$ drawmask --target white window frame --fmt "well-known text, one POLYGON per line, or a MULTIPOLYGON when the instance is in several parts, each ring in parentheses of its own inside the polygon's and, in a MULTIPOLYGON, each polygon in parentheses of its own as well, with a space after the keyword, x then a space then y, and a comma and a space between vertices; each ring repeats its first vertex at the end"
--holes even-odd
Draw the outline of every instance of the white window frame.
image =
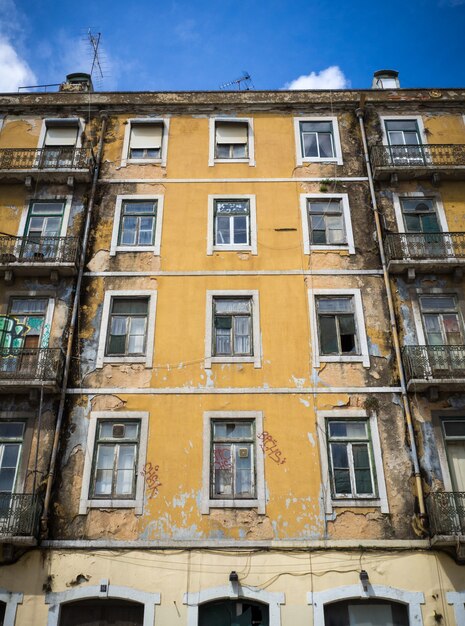
POLYGON ((465 413, 451 409, 441 411, 432 411, 432 420, 433 428, 441 472, 442 474, 442 480, 444 487, 444 491, 449 492, 453 492, 453 487, 447 454, 447 444, 444 435, 442 422, 448 420, 465 421, 465 413))
POLYGON ((7 302, 8 311, 11 299, 43 299, 47 300, 47 307, 44 319, 44 325, 40 344, 39 348, 46 348, 50 347, 51 329, 52 329, 55 306, 55 296, 47 292, 42 293, 34 290, 35 291, 21 292, 14 291, 10 293, 7 302))
POLYGON ((294 118, 295 143, 296 153, 296 162, 299 167, 307 163, 335 163, 339 165, 343 165, 342 151, 340 139, 338 120, 337 116, 331 116, 315 117, 298 117, 294 118), (304 157, 301 143, 300 124, 302 122, 332 122, 333 132, 333 140, 335 152, 335 156, 323 158, 317 157, 304 157))
POLYGON ((117 252, 153 252, 154 255, 160 255, 161 243, 161 234, 163 219, 163 209, 164 195, 155 195, 145 194, 143 195, 117 195, 116 199, 114 220, 110 251, 110 256, 115 256, 117 252), (120 230, 122 209, 123 203, 127 201, 151 201, 157 201, 157 212, 155 222, 155 235, 153 245, 147 246, 131 246, 118 244, 118 239, 120 230))
POLYGON ((319 367, 321 363, 330 362, 361 362, 364 367, 370 368, 370 358, 364 318, 362 298, 360 289, 309 289, 308 292, 311 327, 311 339, 312 359, 313 367, 319 367), (355 321, 357 336, 360 347, 360 355, 320 355, 317 314, 316 307, 316 299, 318 296, 339 297, 353 297, 355 321))
MULTIPOLYGON (((49 605, 48 611, 47 626, 58 626, 59 624, 61 606, 70 602, 89 599, 106 599, 106 598, 127 600, 141 604, 144 606, 143 626, 153 626, 155 622, 155 605, 160 605, 160 594, 147 592, 131 587, 124 587, 111 584, 108 578, 100 581, 100 585, 86 585, 59 592, 48 592, 45 596, 45 604, 49 605)), ((5 626, 10 626, 10 625, 5 622, 5 626)))
POLYGON ((313 251, 318 250, 322 250, 326 251, 330 250, 339 251, 343 250, 349 252, 349 254, 355 254, 355 247, 353 231, 352 227, 349 201, 347 193, 328 193, 324 194, 300 194, 300 203, 302 223, 303 240, 304 254, 309 254, 313 251), (307 200, 330 200, 335 199, 340 200, 341 204, 347 243, 339 245, 329 244, 310 244, 310 231, 308 221, 308 217, 307 200))
POLYGON ((407 605, 408 610, 409 626, 423 626, 421 605, 425 603, 424 592, 411 592, 387 586, 372 584, 370 583, 365 591, 361 584, 331 588, 323 591, 315 592, 309 592, 307 595, 307 601, 309 605, 313 605, 313 614, 314 624, 320 626, 324 626, 325 622, 324 617, 324 609, 326 604, 341 601, 346 601, 363 599, 384 600, 401 603, 407 605))
POLYGON ((201 514, 209 514, 211 508, 257 508, 259 514, 265 514, 266 504, 264 469, 264 454, 258 436, 263 430, 263 413, 259 411, 209 411, 204 413, 203 420, 203 456, 201 514), (252 499, 211 499, 210 494, 211 450, 211 422, 216 419, 229 419, 234 422, 241 419, 248 420, 254 420, 255 426, 255 439, 254 443, 256 471, 256 498, 252 499))
POLYGON ((441 199, 440 193, 433 191, 431 193, 413 192, 398 193, 394 192, 393 195, 393 202, 398 232, 402 234, 406 233, 402 211, 401 198, 410 198, 414 199, 416 198, 433 199, 436 209, 438 221, 444 234, 448 233, 449 229, 443 203, 441 199))
POLYGON ((20 592, 12 592, 2 588, 0 590, 0 602, 3 602, 5 605, 5 612, 4 617, 3 626, 15 626, 16 621, 17 605, 23 603, 24 594, 20 592))
POLYGON ((125 167, 129 164, 161 164, 162 167, 166 166, 167 161, 168 143, 169 125, 170 121, 169 118, 153 117, 148 117, 144 118, 131 118, 126 121, 122 152, 121 167, 125 167), (133 124, 157 125, 158 124, 163 126, 161 152, 161 158, 143 159, 132 159, 128 156, 132 123, 133 124))
POLYGON ((96 363, 97 370, 103 368, 105 364, 144 363, 146 368, 152 368, 154 348, 155 320, 156 314, 157 294, 157 290, 106 290, 104 298, 96 363), (105 355, 105 352, 110 315, 112 298, 127 297, 134 298, 148 298, 147 332, 146 341, 146 354, 141 356, 113 356, 105 355))
POLYGON ((384 146, 390 146, 389 142, 385 122, 388 121, 399 121, 416 120, 419 132, 419 137, 421 141, 421 144, 426 144, 428 143, 423 120, 422 116, 416 115, 387 115, 385 116, 379 116, 382 132, 382 140, 384 146))
POLYGON ((252 167, 256 165, 255 160, 254 135, 253 118, 229 117, 209 117, 209 167, 213 166, 217 163, 247 163, 252 167), (221 123, 237 123, 248 124, 248 158, 228 159, 219 159, 215 158, 216 138, 216 122, 221 123))
POLYGON ((449 605, 453 605, 456 623, 456 626, 465 626, 465 590, 460 592, 446 592, 446 600, 449 605))
POLYGON ((382 451, 376 416, 363 410, 337 410, 317 411, 318 436, 320 449, 321 467, 325 512, 328 517, 333 518, 335 508, 370 507, 380 508, 382 513, 389 513, 389 509, 382 456, 382 451), (371 439, 371 444, 374 462, 374 469, 376 476, 372 477, 376 483, 378 496, 373 498, 337 498, 332 495, 330 474, 332 469, 328 453, 327 428, 327 422, 333 420, 347 420, 364 420, 369 424, 371 439))
MULTIPOLYGON (((45 202, 56 203, 60 202, 64 204, 64 208, 61 228, 59 236, 64 238, 67 234, 69 221, 73 197, 72 194, 70 195, 49 197, 31 197, 25 204, 20 220, 17 235, 19 237, 25 236, 25 230, 30 207, 34 202, 45 202)), ((20 249, 20 242, 18 242, 18 254, 20 249)))
POLYGON ((269 612, 269 626, 281 626, 280 605, 285 604, 285 594, 280 592, 271 592, 261 589, 253 589, 244 585, 240 586, 236 583, 230 582, 229 586, 225 586, 203 589, 197 592, 188 592, 183 595, 183 604, 187 605, 187 626, 198 626, 198 622, 199 606, 206 603, 217 600, 242 600, 240 599, 256 601, 268 606, 269 612))
POLYGON ((78 118, 72 117, 68 118, 64 117, 65 118, 47 118, 43 119, 38 141, 38 149, 45 148, 45 141, 47 129, 47 125, 51 126, 55 125, 59 126, 65 122, 71 126, 71 125, 75 124, 78 129, 76 143, 74 147, 77 148, 82 148, 82 135, 84 131, 85 127, 85 123, 84 118, 78 118))
POLYGON ((207 255, 210 256, 216 251, 247 251, 254 255, 258 255, 257 246, 257 232, 256 209, 256 196, 253 194, 213 194, 208 196, 208 221, 207 244, 207 255), (214 244, 215 214, 215 202, 219 200, 225 201, 230 200, 248 200, 249 204, 249 220, 250 240, 249 245, 243 244, 214 244))
POLYGON ((259 300, 259 294, 258 290, 207 290, 206 295, 206 319, 205 342, 205 353, 204 368, 211 369, 213 363, 253 363, 255 368, 261 368, 262 364, 261 353, 260 319, 259 300), (252 337, 253 355, 230 356, 226 355, 218 356, 213 355, 212 343, 213 339, 213 300, 220 297, 233 298, 250 298, 252 302, 252 337))
POLYGON ((89 508, 134 508, 136 515, 141 515, 143 511, 144 497, 144 480, 142 474, 146 461, 148 435, 149 413, 133 411, 96 411, 90 413, 87 436, 79 511, 79 515, 86 515, 89 508), (90 498, 90 488, 92 480, 92 472, 97 431, 98 420, 125 421, 136 420, 140 422, 140 431, 136 480, 135 499, 101 498, 90 498))

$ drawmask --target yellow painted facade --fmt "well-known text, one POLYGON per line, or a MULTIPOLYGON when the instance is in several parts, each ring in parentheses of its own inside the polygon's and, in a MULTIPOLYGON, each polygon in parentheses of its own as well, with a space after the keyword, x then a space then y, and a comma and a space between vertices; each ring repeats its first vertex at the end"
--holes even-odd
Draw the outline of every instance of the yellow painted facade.
MULTIPOLYGON (((436 525, 432 504, 435 493, 457 494, 459 478, 452 476, 445 424, 452 420, 460 431, 465 412, 461 345, 465 345, 463 270, 465 247, 453 233, 465 233, 465 126, 462 95, 442 91, 440 100, 424 91, 372 92, 326 92, 287 92, 167 94, 68 93, 0 96, 8 110, 0 130, 0 316, 14 319, 13 302, 46 301, 45 321, 28 321, 40 329, 38 340, 30 330, 20 335, 15 348, 0 333, 0 423, 23 423, 22 449, 6 508, 21 493, 45 506, 27 529, 20 520, 1 530, 0 602, 5 604, 5 626, 36 624, 64 626, 64 605, 80 601, 122 600, 144 605, 143 626, 210 626, 209 603, 219 601, 262 607, 262 625, 330 624, 329 606, 337 601, 347 613, 361 598, 369 608, 377 597, 386 611, 403 610, 401 625, 465 624, 465 576, 462 569, 465 524, 456 495, 448 503, 448 533, 436 525), (252 422, 253 495, 224 500, 210 493, 218 469, 210 440, 214 420, 243 420, 252 422), (96 496, 98 432, 101 424, 139 423, 131 497, 96 496), (369 466, 358 465, 371 477, 373 493, 335 494, 328 439, 328 421, 366 424, 369 466), (213 302, 227 296, 251 303, 248 357, 215 359, 213 302), (148 302, 143 349, 136 355, 110 356, 111 307, 118 298, 148 302), (160 250, 122 250, 118 207, 138 199, 157 202, 160 250), (249 244, 256 237, 256 249, 213 246, 213 199, 238 200, 244 196, 250 200, 249 244), (372 151, 367 171, 357 109, 365 96, 363 123, 370 148, 387 145, 385 120, 415 120, 422 152, 403 152, 380 164, 372 151), (323 327, 315 306, 323 296, 350 300, 355 347, 344 350, 340 325, 337 348, 327 360, 321 350, 323 327), (389 236, 406 232, 401 202, 412 197, 430 201, 441 229, 439 240, 420 233, 420 255, 403 234, 399 260, 388 247, 389 236), (309 199, 347 202, 341 243, 310 246, 305 202, 309 199), (214 162, 215 124, 247 122, 250 162, 214 162), (334 159, 301 161, 300 120, 331 121, 334 159), (424 299, 451 297, 441 316, 441 333, 451 343, 419 365, 407 351, 429 343, 424 299), (128 159, 128 131, 144 121, 163 127, 162 156, 146 163, 128 159), (85 151, 91 143, 93 157, 83 168, 70 153, 81 148, 48 146, 46 129, 75 126, 85 151), (63 211, 58 232, 39 239, 31 224, 34 206, 47 202, 63 211), (84 257, 58 254, 73 236, 85 247, 84 257), (376 231, 375 202, 382 223, 384 267, 376 231), (62 350, 57 363, 45 371, 46 350, 62 350), (428 146, 441 145, 441 167, 428 146), (395 352, 396 332, 404 352, 400 363, 395 352), (394 328, 390 315, 387 286, 393 296, 394 328), (370 578, 366 590, 359 575, 364 570, 370 578), (74 333, 69 359, 66 355, 69 333, 74 333), (407 424, 409 410, 413 418, 413 440, 407 424), (78 285, 77 318, 71 314, 78 285)), ((355 492, 356 452, 351 452, 349 471, 355 492)), ((101 446, 122 446, 114 435, 101 446)), ((112 490, 117 469, 108 468, 112 490)), ((465 445, 465 436, 458 435, 454 445, 465 445)), ((12 445, 6 434, 0 446, 12 445)))

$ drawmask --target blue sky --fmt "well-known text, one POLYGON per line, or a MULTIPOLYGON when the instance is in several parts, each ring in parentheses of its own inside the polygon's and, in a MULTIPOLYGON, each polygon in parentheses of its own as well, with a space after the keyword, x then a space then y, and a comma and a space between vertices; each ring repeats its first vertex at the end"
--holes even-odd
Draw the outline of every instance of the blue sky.
POLYGON ((87 28, 102 33, 102 57, 104 61, 104 79, 95 81, 98 90, 210 90, 240 76, 243 70, 250 72, 256 89, 307 88, 370 88, 373 71, 384 68, 398 69, 403 87, 424 87, 465 86, 465 0, 394 0, 382 3, 371 0, 293 0, 165 0, 92 0, 0 0, 0 91, 15 91, 19 85, 61 82, 68 72, 90 70, 89 47, 83 40, 87 28))

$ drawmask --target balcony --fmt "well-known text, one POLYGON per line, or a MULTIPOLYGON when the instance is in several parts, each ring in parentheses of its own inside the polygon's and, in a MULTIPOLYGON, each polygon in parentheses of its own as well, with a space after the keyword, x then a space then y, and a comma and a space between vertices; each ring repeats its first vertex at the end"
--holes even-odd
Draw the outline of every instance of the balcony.
POLYGON ((50 147, 41 149, 17 148, 0 148, 0 181, 13 182, 24 182, 30 185, 33 178, 45 182, 70 183, 70 179, 82 182, 90 181, 94 165, 94 157, 91 148, 57 147, 50 147))
POLYGON ((0 543, 8 543, 22 545, 34 545, 38 536, 40 516, 41 512, 42 504, 37 494, 20 494, 0 493, 0 543))
POLYGON ((409 276, 413 280, 415 271, 440 273, 455 272, 460 274, 465 264, 465 233, 387 233, 384 238, 384 248, 389 272, 397 274, 408 270, 409 276))
POLYGON ((441 179, 458 180, 465 180, 465 144, 423 144, 419 145, 407 145, 391 146, 379 145, 371 148, 371 162, 374 179, 380 181, 391 180, 391 183, 395 183, 399 180, 426 179, 432 179, 434 184, 438 184, 441 179))
POLYGON ((465 561, 465 492, 435 492, 429 494, 426 499, 429 518, 431 536, 433 545, 452 548, 458 561, 465 561))
POLYGON ((81 248, 79 239, 75 237, 37 237, 33 236, 25 237, 6 236, 0 236, 0 271, 4 271, 11 279, 12 275, 39 276, 45 276, 55 272, 62 276, 76 275, 81 248))
POLYGON ((63 364, 63 354, 61 348, 0 348, 0 393, 26 392, 32 389, 39 389, 43 387, 47 392, 58 392, 61 379, 63 364))
POLYGON ((442 345, 434 346, 405 346, 402 350, 402 356, 407 382, 407 390, 412 391, 424 391, 430 388, 440 389, 446 391, 463 391, 465 383, 465 345, 452 346, 442 345))

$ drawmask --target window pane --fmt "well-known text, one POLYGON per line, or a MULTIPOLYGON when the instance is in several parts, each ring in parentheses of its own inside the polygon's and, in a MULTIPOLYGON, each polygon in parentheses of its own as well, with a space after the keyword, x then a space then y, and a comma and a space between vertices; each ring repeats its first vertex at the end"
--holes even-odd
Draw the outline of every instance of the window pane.
POLYGON ((133 217, 124 217, 122 222, 122 226, 120 238, 120 244, 127 245, 135 245, 136 241, 136 226, 137 220, 133 217))
POLYGON ((246 216, 236 216, 234 219, 234 244, 248 244, 248 220, 246 216))
POLYGON ((394 130, 399 131, 413 131, 417 132, 417 124, 416 120, 386 120, 385 125, 386 123, 386 129, 390 131, 394 130))
POLYGON ((24 424, 16 422, 4 422, 0 424, 0 439, 13 438, 22 438, 24 430, 24 424))
POLYGON ((328 133, 332 133, 332 121, 314 121, 310 122, 301 122, 301 130, 305 132, 313 131, 321 133, 324 132, 328 133))
POLYGON ((145 354, 145 335, 131 335, 128 339, 128 349, 127 354, 145 354))
POLYGON ((311 213, 325 213, 329 212, 334 213, 341 213, 341 206, 339 200, 330 198, 330 199, 322 201, 308 200, 308 208, 311 213))
POLYGON ((441 296, 436 296, 432 297, 422 297, 420 298, 422 310, 434 310, 438 311, 451 310, 455 310, 455 300, 453 297, 441 296))
POLYGON ((367 437, 366 424, 365 422, 357 422, 348 420, 343 422, 329 422, 329 433, 330 437, 336 437, 353 438, 358 439, 367 437))
POLYGON ((336 495, 346 495, 351 494, 350 474, 348 468, 347 470, 336 469, 334 472, 334 487, 336 495))
POLYGON ((239 497, 248 496, 252 495, 252 444, 236 444, 235 448, 236 456, 235 460, 236 466, 236 488, 235 495, 239 497))
POLYGON ((235 317, 234 320, 234 331, 235 353, 238 354, 251 354, 250 329, 250 317, 235 317))
POLYGON ((127 331, 127 317, 119 317, 113 316, 111 319, 111 331, 110 331, 112 335, 119 336, 126 335, 127 331))
POLYGON ((5 492, 12 493, 14 486, 14 481, 16 472, 16 468, 4 468, 2 467, 0 471, 0 492, 5 492))
POLYGON ((123 445, 119 447, 116 487, 116 495, 123 495, 127 496, 133 494, 133 492, 136 446, 129 446, 123 445))
POLYGON ((217 200, 215 204, 215 211, 217 215, 249 215, 249 200, 217 200))
POLYGON ((108 344, 107 355, 114 355, 121 354, 121 355, 125 354, 125 350, 126 336, 118 336, 110 335, 109 343, 108 344))
POLYGON ((229 216, 223 217, 225 216, 216 216, 216 239, 215 243, 220 244, 230 244, 230 220, 229 216))
POLYGON ((215 319, 215 328, 224 330, 228 330, 232 328, 232 317, 230 316, 216 316, 215 319))
POLYGON ((252 437, 252 423, 242 420, 239 422, 214 422, 213 427, 214 437, 223 439, 228 438, 237 439, 248 438, 252 437))
POLYGON ((95 486, 94 491, 95 495, 111 495, 112 487, 112 479, 114 456, 115 447, 107 445, 100 445, 97 452, 95 486))
POLYGON ((148 303, 147 299, 131 299, 114 298, 112 301, 112 312, 115 313, 131 315, 144 315, 147 313, 148 303))
POLYGON ((353 315, 339 315, 338 318, 339 322, 339 326, 341 335, 349 334, 354 335, 355 333, 355 324, 353 315))
POLYGON ((351 297, 347 297, 343 298, 339 297, 332 297, 328 298, 322 297, 318 297, 317 302, 318 312, 353 312, 353 301, 351 297))
POLYGON ((320 316, 319 319, 320 341, 320 350, 323 355, 337 354, 339 350, 338 347, 336 325, 335 317, 324 316, 320 316))
POLYGON ((10 312, 13 313, 25 314, 30 313, 45 313, 47 309, 47 305, 48 301, 45 299, 24 298, 18 299, 11 299, 10 312))
POLYGON ((217 158, 230 158, 230 146, 227 144, 217 144, 216 149, 217 158))
POLYGON ((311 226, 312 230, 325 230, 326 228, 326 220, 324 216, 322 215, 312 215, 310 216, 311 222, 311 226))
POLYGON ((231 349, 231 335, 230 330, 222 329, 217 328, 216 333, 216 349, 215 353, 218 355, 231 355, 232 350, 231 349))
POLYGON ((241 300, 239 299, 215 299, 214 303, 216 312, 225 314, 244 313, 250 313, 250 299, 241 300))
POLYGON ((348 455, 347 450, 347 444, 343 443, 331 443, 330 447, 332 459, 332 464, 333 468, 344 469, 349 467, 348 455))
POLYGON ((322 133, 318 134, 320 158, 334 157, 332 142, 332 138, 331 134, 327 133, 321 134, 322 133))
POLYGON ((444 429, 446 436, 451 437, 465 437, 465 420, 458 420, 454 421, 448 420, 443 422, 444 429))
POLYGON ((2 461, 2 468, 16 468, 19 453, 21 445, 19 444, 4 444, 4 449, 2 461))
POLYGON ((123 215, 131 214, 135 215, 148 214, 153 215, 156 211, 156 202, 123 202, 123 215))
POLYGON ((305 157, 318 157, 317 135, 313 133, 311 134, 305 133, 302 138, 303 140, 303 148, 305 157))
POLYGON ((31 208, 31 213, 35 215, 53 215, 51 214, 61 215, 63 214, 64 206, 62 203, 51 203, 42 202, 38 203, 34 203, 31 208))
POLYGON ((311 233, 311 240, 313 244, 318 245, 323 245, 327 243, 326 232, 325 230, 312 230, 311 233))
POLYGON ((416 215, 404 215, 404 220, 407 232, 416 233, 422 232, 421 231, 421 225, 420 216, 416 215))
POLYGON ((232 157, 235 158, 246 158, 247 156, 247 145, 245 144, 233 144, 232 147, 232 157))

